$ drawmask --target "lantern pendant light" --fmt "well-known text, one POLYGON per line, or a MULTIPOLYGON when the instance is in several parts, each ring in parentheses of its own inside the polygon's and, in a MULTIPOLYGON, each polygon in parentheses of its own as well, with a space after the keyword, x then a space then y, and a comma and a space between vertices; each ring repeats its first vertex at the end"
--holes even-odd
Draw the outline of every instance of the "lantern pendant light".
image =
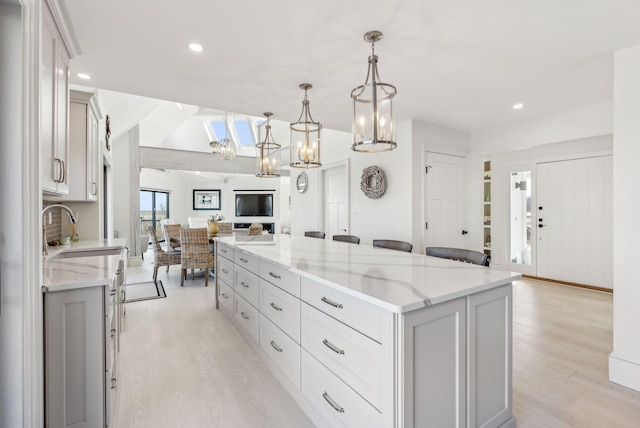
POLYGON ((378 57, 375 53, 375 43, 382 39, 383 34, 378 31, 370 31, 364 34, 364 39, 367 43, 371 43, 372 52, 368 59, 369 65, 365 83, 353 89, 351 95, 353 102, 353 122, 352 126, 353 138, 352 150, 360 152, 379 152, 392 150, 396 148, 397 144, 395 140, 395 125, 393 115, 393 99, 397 92, 395 86, 380 81, 377 68, 378 57))
POLYGON ((218 149, 217 153, 220 158, 224 160, 230 160, 236 157, 238 150, 238 146, 236 142, 228 137, 228 131, 229 127, 228 118, 228 114, 229 113, 225 112, 225 138, 219 140, 218 145, 218 149))
POLYGON ((320 155, 320 137, 322 126, 319 122, 315 122, 311 116, 309 109, 309 102, 307 96, 307 91, 313 87, 308 83, 301 83, 299 88, 304 90, 305 94, 302 104, 302 111, 300 116, 296 122, 291 123, 290 128, 290 166, 300 168, 313 168, 321 166, 320 155))
POLYGON ((265 112, 263 116, 267 117, 267 122, 265 128, 265 136, 264 141, 256 144, 256 148, 257 152, 256 157, 256 176, 262 178, 273 178, 280 177, 280 171, 281 145, 276 143, 273 138, 271 131, 270 118, 274 113, 269 112, 265 112))

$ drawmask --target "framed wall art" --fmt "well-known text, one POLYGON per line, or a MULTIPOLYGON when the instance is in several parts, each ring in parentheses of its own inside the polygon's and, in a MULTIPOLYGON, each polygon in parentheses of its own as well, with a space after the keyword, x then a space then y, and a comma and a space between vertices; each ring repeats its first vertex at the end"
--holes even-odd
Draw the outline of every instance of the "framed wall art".
POLYGON ((193 189, 193 210, 221 210, 221 191, 218 189, 209 190, 201 189, 193 189))

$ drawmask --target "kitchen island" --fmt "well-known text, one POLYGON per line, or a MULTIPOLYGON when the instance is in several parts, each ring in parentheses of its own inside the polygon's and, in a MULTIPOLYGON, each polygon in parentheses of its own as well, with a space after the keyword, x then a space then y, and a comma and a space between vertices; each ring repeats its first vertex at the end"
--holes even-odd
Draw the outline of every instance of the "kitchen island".
POLYGON ((220 238, 216 245, 216 288, 220 307, 317 426, 375 427, 515 427, 511 401, 512 368, 511 283, 521 275, 433 257, 322 239, 276 235, 271 242, 245 242, 230 238, 220 238))

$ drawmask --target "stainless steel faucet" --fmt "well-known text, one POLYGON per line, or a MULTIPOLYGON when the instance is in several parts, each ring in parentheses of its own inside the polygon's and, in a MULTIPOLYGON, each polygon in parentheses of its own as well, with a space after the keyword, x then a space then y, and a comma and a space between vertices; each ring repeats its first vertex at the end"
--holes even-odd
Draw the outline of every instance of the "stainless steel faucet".
POLYGON ((59 208, 63 209, 67 211, 68 218, 71 224, 77 224, 78 222, 74 214, 71 209, 64 205, 60 204, 54 204, 46 207, 42 210, 42 232, 43 252, 43 256, 47 256, 49 254, 48 249, 48 244, 46 238, 46 222, 45 215, 48 210, 55 208, 59 208))

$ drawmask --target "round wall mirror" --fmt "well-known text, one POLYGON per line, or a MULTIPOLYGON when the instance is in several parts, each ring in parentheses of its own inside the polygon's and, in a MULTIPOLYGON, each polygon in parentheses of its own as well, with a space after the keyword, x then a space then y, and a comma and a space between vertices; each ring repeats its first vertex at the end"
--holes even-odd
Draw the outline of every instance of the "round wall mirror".
POLYGON ((308 179, 307 175, 303 172, 301 172, 298 176, 296 182, 297 188, 299 193, 303 193, 307 190, 308 184, 308 179))

